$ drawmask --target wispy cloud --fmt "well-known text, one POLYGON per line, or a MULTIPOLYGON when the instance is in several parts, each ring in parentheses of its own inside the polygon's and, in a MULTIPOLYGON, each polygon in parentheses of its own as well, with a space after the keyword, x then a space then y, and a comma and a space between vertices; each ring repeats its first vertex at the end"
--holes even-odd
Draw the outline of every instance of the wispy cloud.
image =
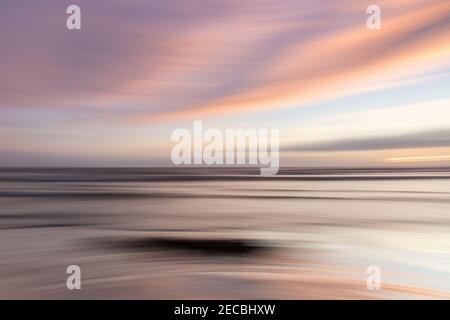
POLYGON ((425 132, 388 136, 381 136, 369 138, 358 138, 338 140, 330 142, 320 142, 313 144, 294 146, 284 148, 285 151, 350 151, 373 150, 403 149, 418 148, 450 147, 450 129, 444 130, 425 132))
POLYGON ((79 3, 83 10, 83 29, 79 32, 68 32, 64 27, 64 3, 52 1, 29 2, 17 1, 1 10, 0 34, 3 42, 9 44, 0 51, 2 75, 0 79, 1 107, 46 107, 87 109, 142 121, 166 117, 205 114, 215 112, 282 107, 288 103, 301 103, 309 99, 332 97, 335 93, 367 89, 375 81, 380 83, 395 78, 416 68, 446 62, 450 52, 450 31, 450 4, 446 1, 403 1, 399 4, 386 1, 379 3, 385 13, 381 32, 371 32, 365 28, 365 7, 358 1, 327 1, 320 4, 310 1, 238 1, 201 1, 188 4, 184 1, 159 2, 137 1, 83 1, 79 3))
POLYGON ((435 155, 431 156, 419 156, 401 157, 389 158, 385 159, 385 162, 389 162, 394 163, 398 162, 402 163, 407 162, 421 162, 442 161, 446 161, 450 160, 450 155, 435 155))
MULTIPOLYGON (((210 117, 222 124, 224 112, 232 126, 243 117, 242 112, 260 116, 268 110, 277 112, 286 107, 304 110, 306 105, 332 101, 339 96, 353 96, 375 90, 399 87, 398 95, 408 95, 402 88, 407 83, 415 82, 419 87, 425 79, 440 82, 432 77, 435 73, 448 71, 450 67, 450 2, 443 0, 427 0, 377 1, 382 10, 382 30, 372 31, 366 29, 366 4, 356 0, 331 1, 293 0, 286 1, 270 0, 218 1, 214 0, 172 1, 117 0, 77 1, 82 10, 82 31, 69 31, 65 27, 67 1, 46 0, 38 1, 17 0, 0 4, 0 54, 0 137, 2 144, 0 152, 13 162, 14 154, 20 159, 25 154, 47 153, 57 159, 88 156, 92 158, 134 156, 143 159, 151 144, 153 155, 170 150, 170 142, 163 134, 145 131, 150 127, 167 128, 181 122, 210 117)), ((301 150, 348 150, 440 146, 447 145, 435 134, 450 126, 448 100, 436 101, 428 97, 428 103, 384 108, 382 103, 374 110, 363 110, 344 113, 336 107, 318 117, 318 122, 297 124, 302 115, 288 119, 272 117, 264 121, 280 128, 285 140, 301 150)))

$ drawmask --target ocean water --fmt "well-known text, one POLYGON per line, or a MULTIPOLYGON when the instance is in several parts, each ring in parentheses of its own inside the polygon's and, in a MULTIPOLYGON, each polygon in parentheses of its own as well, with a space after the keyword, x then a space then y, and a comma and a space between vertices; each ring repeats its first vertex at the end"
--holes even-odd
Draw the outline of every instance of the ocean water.
POLYGON ((158 169, 24 169, 0 169, 0 298, 77 299, 340 299, 421 299, 450 298, 450 169, 283 169, 276 177, 260 177, 255 169, 162 168, 158 169), (68 290, 66 285, 68 265, 78 265, 81 270, 81 290, 68 290), (380 289, 367 288, 368 266, 377 266, 380 271, 380 289))

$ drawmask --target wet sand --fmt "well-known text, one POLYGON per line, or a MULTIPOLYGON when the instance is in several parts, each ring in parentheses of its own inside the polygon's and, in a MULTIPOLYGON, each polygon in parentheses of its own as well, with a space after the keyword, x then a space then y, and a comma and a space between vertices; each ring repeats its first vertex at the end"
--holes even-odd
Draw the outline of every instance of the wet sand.
POLYGON ((165 169, 2 169, 0 173, 0 298, 80 299, 84 298, 141 299, 408 299, 450 298, 450 177, 448 169, 376 169, 286 169, 274 178, 259 177, 252 169, 235 170, 165 169), (80 266, 82 274, 82 290, 69 291, 66 287, 66 267, 73 264, 80 266), (366 285, 367 275, 366 270, 369 265, 378 265, 382 273, 381 290, 369 290, 366 285))

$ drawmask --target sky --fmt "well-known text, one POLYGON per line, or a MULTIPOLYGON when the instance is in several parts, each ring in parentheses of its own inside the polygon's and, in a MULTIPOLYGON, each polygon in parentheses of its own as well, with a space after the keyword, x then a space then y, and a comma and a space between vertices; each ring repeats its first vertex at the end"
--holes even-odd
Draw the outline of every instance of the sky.
POLYGON ((75 1, 49 0, 31 1, 0 1, 0 166, 149 166, 170 165, 171 131, 180 128, 192 129, 194 120, 202 120, 206 128, 272 128, 280 130, 281 166, 337 166, 450 165, 450 1, 418 0, 376 1, 381 10, 381 30, 368 30, 366 8, 375 3, 358 0, 327 1, 231 0, 146 0, 79 0, 75 1), (66 8, 73 3, 81 7, 81 30, 68 30, 66 8))

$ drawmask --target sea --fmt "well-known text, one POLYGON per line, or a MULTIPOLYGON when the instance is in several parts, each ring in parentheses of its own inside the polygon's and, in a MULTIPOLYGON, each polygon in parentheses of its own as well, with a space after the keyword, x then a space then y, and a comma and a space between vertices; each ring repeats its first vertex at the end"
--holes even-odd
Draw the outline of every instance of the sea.
POLYGON ((277 176, 259 176, 259 168, 4 168, 0 169, 0 299, 450 299, 450 168, 282 168, 277 176), (70 266, 80 267, 80 289, 70 289, 70 266))

